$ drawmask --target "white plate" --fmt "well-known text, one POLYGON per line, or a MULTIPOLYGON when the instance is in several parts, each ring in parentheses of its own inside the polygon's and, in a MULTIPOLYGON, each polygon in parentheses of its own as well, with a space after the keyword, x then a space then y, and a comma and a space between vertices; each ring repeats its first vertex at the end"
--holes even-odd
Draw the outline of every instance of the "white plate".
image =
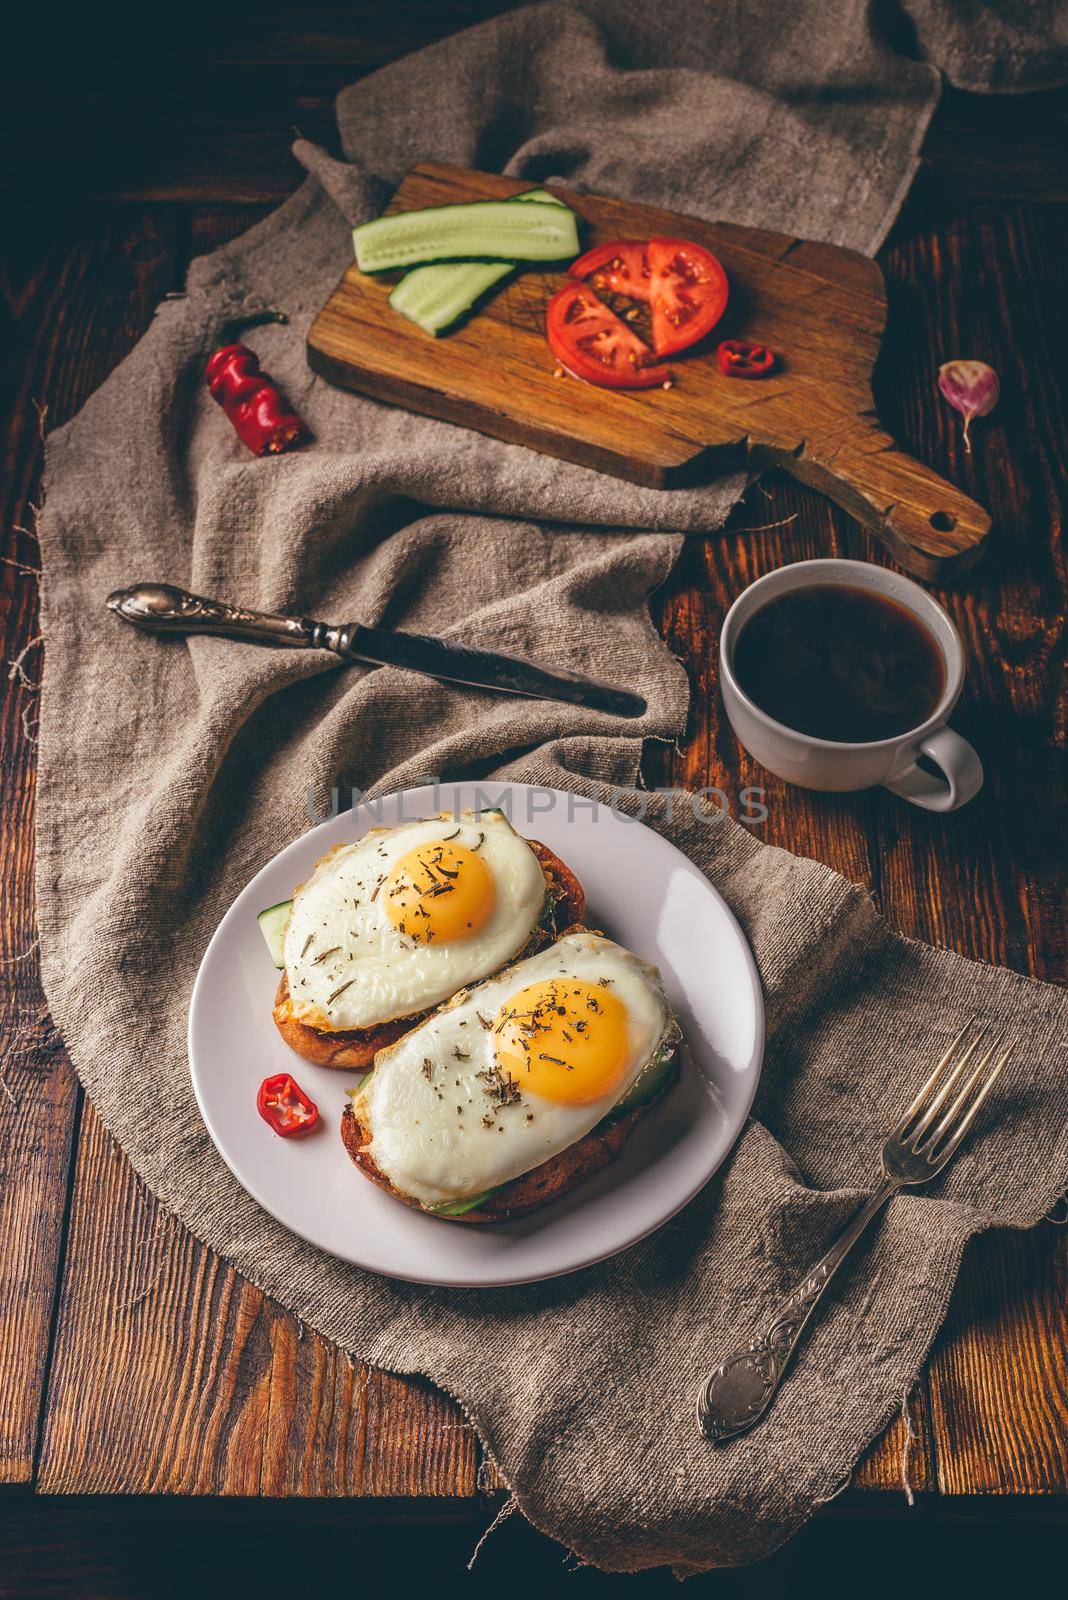
POLYGON ((533 1282, 588 1266, 644 1238, 678 1212, 710 1179, 740 1134, 759 1079, 764 1029, 761 989, 752 955, 732 913, 701 872, 668 841, 640 823, 566 793, 518 784, 484 783, 417 789, 337 815, 292 843, 259 872, 223 918, 207 949, 193 991, 189 1023, 189 1052, 194 1089, 204 1121, 224 1160, 252 1197, 286 1227, 342 1260, 396 1278, 460 1288, 533 1282), (459 808, 498 804, 519 832, 545 842, 574 870, 587 891, 587 922, 659 967, 689 1050, 682 1081, 638 1124, 617 1161, 555 1203, 525 1218, 494 1227, 449 1223, 409 1209, 363 1179, 347 1157, 336 1129, 355 1075, 305 1064, 286 1047, 272 1022, 271 1007, 277 980, 256 921, 259 910, 288 898, 330 846, 359 838, 367 829, 459 808), (304 1140, 280 1140, 256 1113, 256 1092, 264 1076, 288 1069, 317 1104, 326 1127, 304 1140))

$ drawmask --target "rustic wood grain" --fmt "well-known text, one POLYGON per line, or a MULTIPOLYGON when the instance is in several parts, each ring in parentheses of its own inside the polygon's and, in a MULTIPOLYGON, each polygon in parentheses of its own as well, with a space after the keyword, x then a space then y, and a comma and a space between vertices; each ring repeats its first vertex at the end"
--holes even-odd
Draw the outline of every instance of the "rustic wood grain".
POLYGON ((966 1258, 953 1302, 951 1318, 940 1339, 931 1368, 929 1386, 932 1425, 937 1442, 938 1487, 944 1495, 978 1494, 1004 1496, 1023 1491, 1032 1495, 1064 1495, 1068 1476, 1068 1257, 1063 1230, 1046 1223, 1036 1230, 977 1241, 966 1258))
POLYGON ((0 1242, 0 1483, 26 1482, 32 1478, 62 1234, 61 1222, 77 1095, 44 1009, 37 970, 32 881, 33 851, 32 824, 36 772, 33 744, 41 650, 30 643, 37 637, 36 545, 30 504, 38 485, 39 420, 31 402, 33 378, 19 359, 41 331, 43 306, 56 290, 55 261, 40 261, 31 274, 8 269, 0 280, 3 304, 3 399, 0 421, 4 443, 3 564, 0 569, 4 664, 0 672, 0 856, 3 878, 3 915, 0 919, 0 1242), (10 664, 21 656, 24 667, 13 676, 10 664))
POLYGON ((37 1484, 41 1492, 336 1496, 432 1498, 475 1495, 475 1440, 454 1405, 429 1387, 370 1370, 308 1331, 205 1249, 145 1191, 90 1109, 83 1122, 50 1391, 37 1484))
MULTIPOLYGON (((736 811, 739 783, 766 784, 770 818, 760 836, 828 862, 871 890, 898 927, 1053 980, 1065 977, 1064 896, 1053 869, 1051 839, 1064 814, 1064 703, 1052 674, 1063 657, 1065 566, 1058 501, 1064 479, 1064 427, 1052 361, 1062 303, 1065 214, 1053 208, 966 204, 926 181, 883 255, 896 338, 876 370, 876 394, 890 431, 992 508, 1000 529, 982 566, 951 598, 973 664, 958 723, 989 757, 985 797, 955 819, 931 819, 882 797, 808 797, 778 788, 740 755, 717 710, 714 639, 729 597, 761 570, 804 553, 882 556, 859 528, 809 491, 779 476, 756 488, 732 520, 737 529, 789 519, 784 526, 691 543, 656 609, 696 684, 691 726, 679 752, 649 756, 651 781, 720 782, 736 811), (956 421, 933 395, 933 367, 948 354, 986 354, 1007 378, 1003 407, 978 431, 975 457, 962 454, 956 421)), ((158 1211, 88 1111, 77 1131, 77 1090, 41 1008, 31 960, 4 969, 3 1072, 19 1104, 0 1098, 0 1481, 28 1481, 40 1453, 42 1483, 68 1491, 111 1488, 418 1497, 473 1495, 477 1447, 453 1408, 421 1386, 365 1373, 257 1296, 158 1211), (71 1231, 57 1322, 52 1313, 69 1199, 71 1231), (77 1172, 65 1158, 78 1134, 77 1172)), ((0 271, 4 318, 4 554, 34 564, 33 540, 12 531, 36 493, 37 444, 30 395, 48 400, 53 422, 71 413, 142 331, 160 294, 179 285, 181 261, 255 221, 254 209, 179 210, 138 206, 54 217, 37 210, 6 234, 0 271)), ((928 1374, 911 1400, 910 1483, 960 1502, 963 1496, 1066 1493, 1065 1230, 1046 1226, 1029 1235, 993 1235, 974 1244, 928 1374)), ((157 118, 149 81, 143 119, 191 166, 154 162, 158 194, 280 197, 294 181, 276 101, 250 104, 274 69, 269 18, 259 61, 211 80, 213 94, 229 87, 247 114, 157 118), (238 145, 248 172, 227 165, 238 145)), ((0 951, 8 959, 32 943, 32 693, 0 676, 3 912, 0 951)), ((1068 100, 1043 97, 1030 124, 1030 100, 982 104, 989 124, 1023 130, 988 162, 969 164, 967 138, 944 141, 936 160, 972 174, 969 193, 1017 193, 1016 182, 1047 198, 1058 193, 1053 150, 1068 100)), ((156 147, 130 138, 117 115, 86 118, 85 173, 103 189, 156 147), (117 157, 111 167, 94 161, 103 127, 117 157)), ((328 65, 328 29, 318 32, 286 83, 326 128, 331 74, 355 76, 342 48, 328 65)), ((36 634, 33 579, 0 569, 8 660, 36 634)), ((899 1492, 904 1424, 899 1420, 858 1469, 856 1484, 899 1492)), ((386 21, 386 49, 401 37, 386 21)), ((25 167, 40 190, 42 168, 25 167)))
MULTIPOLYGON (((874 262, 853 252, 753 228, 707 222, 660 209, 561 189, 558 194, 581 217, 585 248, 622 238, 685 237, 705 246, 720 259, 730 282, 730 302, 710 343, 673 363, 671 386, 627 392, 587 385, 560 372, 545 340, 545 305, 565 280, 563 273, 524 271, 495 293, 462 327, 435 341, 388 305, 392 283, 349 268, 308 333, 311 368, 335 384, 656 489, 699 481, 729 465, 779 466, 828 495, 881 538, 902 567, 927 579, 950 579, 976 563, 990 530, 989 514, 966 495, 899 449, 874 418, 870 376, 878 356, 886 314, 882 278, 874 262), (745 337, 779 352, 778 368, 760 383, 731 382, 718 372, 712 351, 720 337, 745 337)), ((388 205, 391 212, 510 197, 530 183, 425 162, 410 171, 388 205)))
POLYGON ((38 640, 36 570, 39 562, 33 528, 39 486, 42 424, 60 422, 95 388, 140 332, 164 286, 137 252, 148 241, 153 262, 164 258, 156 227, 142 219, 131 228, 118 221, 102 226, 89 246, 74 230, 51 229, 26 252, 22 234, 13 234, 0 274, 5 378, 1 422, 4 455, 2 600, 5 663, 0 701, 0 863, 3 885, 3 915, 0 919, 0 1240, 0 1483, 28 1481, 33 1474, 68 1193, 68 1174, 78 1106, 77 1087, 47 1013, 39 984, 33 902, 33 818, 37 692, 43 657, 38 640), (121 265, 112 298, 100 298, 85 277, 87 267, 101 248, 121 265))
MULTIPOLYGON (((978 802, 960 814, 961 828, 902 826, 890 815, 881 823, 884 900, 903 932, 1056 982, 1068 979, 1068 924, 1062 848, 1066 807, 1065 649, 1068 554, 1064 546, 1066 403, 1050 361, 1036 357, 1023 330, 1036 327, 1050 352, 1064 346, 1062 267, 1068 235, 1065 210, 979 205, 937 227, 923 204, 901 223, 884 254, 892 314, 900 305, 914 336, 896 347, 883 378, 900 400, 902 433, 991 504, 1003 531, 971 581, 944 599, 961 629, 969 659, 968 681, 956 723, 986 755, 987 785, 978 802), (938 403, 925 370, 924 352, 982 353, 1001 373, 1004 397, 973 457, 964 451, 955 417, 938 403)), ((974 1242, 928 1375, 939 1485, 943 1493, 1010 1493, 1025 1478, 1033 1493, 1063 1492, 1068 1431, 1068 1312, 1064 1292, 1068 1242, 1063 1229, 1046 1228, 1031 1236, 996 1235, 974 1242)))

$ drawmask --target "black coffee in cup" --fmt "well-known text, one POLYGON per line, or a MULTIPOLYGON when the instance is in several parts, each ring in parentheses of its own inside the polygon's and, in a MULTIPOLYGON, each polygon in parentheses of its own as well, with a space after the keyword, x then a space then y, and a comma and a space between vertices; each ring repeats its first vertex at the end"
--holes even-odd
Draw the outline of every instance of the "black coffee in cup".
POLYGON ((938 643, 911 609, 880 593, 840 583, 801 587, 773 597, 743 625, 734 649, 734 673, 742 692, 774 721, 812 737, 842 743, 865 743, 893 738, 922 725, 937 708, 946 687, 946 664, 938 643))

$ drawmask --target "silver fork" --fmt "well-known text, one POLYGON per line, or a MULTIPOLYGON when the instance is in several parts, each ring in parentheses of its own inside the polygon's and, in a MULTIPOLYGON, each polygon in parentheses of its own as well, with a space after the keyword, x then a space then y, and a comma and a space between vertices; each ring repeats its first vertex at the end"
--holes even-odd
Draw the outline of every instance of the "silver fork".
POLYGON ((716 1367, 701 1388, 698 1403, 698 1424, 706 1437, 719 1444, 749 1430, 765 1415, 781 1382, 801 1336, 830 1280, 874 1217, 900 1187, 925 1183, 938 1174, 955 1154, 1018 1041, 1002 1035, 988 1042, 987 1034, 969 1022, 953 1040, 895 1128, 887 1137, 882 1150, 883 1181, 808 1275, 787 1296, 763 1332, 744 1349, 729 1356, 716 1367), (943 1108, 956 1088, 956 1097, 943 1113, 943 1108))

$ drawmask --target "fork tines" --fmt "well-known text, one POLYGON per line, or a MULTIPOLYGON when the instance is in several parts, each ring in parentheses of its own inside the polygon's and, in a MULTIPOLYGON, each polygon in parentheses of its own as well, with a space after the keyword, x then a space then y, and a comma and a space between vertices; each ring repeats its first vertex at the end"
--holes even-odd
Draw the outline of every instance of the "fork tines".
POLYGON ((1016 1044, 1003 1033, 991 1038, 987 1029, 968 1022, 960 1031, 947 1048, 930 1076, 908 1108, 892 1136, 916 1156, 927 1159, 932 1166, 941 1166, 955 1152, 989 1094, 1016 1044), (948 1108, 939 1115, 966 1072, 966 1077, 948 1108))

